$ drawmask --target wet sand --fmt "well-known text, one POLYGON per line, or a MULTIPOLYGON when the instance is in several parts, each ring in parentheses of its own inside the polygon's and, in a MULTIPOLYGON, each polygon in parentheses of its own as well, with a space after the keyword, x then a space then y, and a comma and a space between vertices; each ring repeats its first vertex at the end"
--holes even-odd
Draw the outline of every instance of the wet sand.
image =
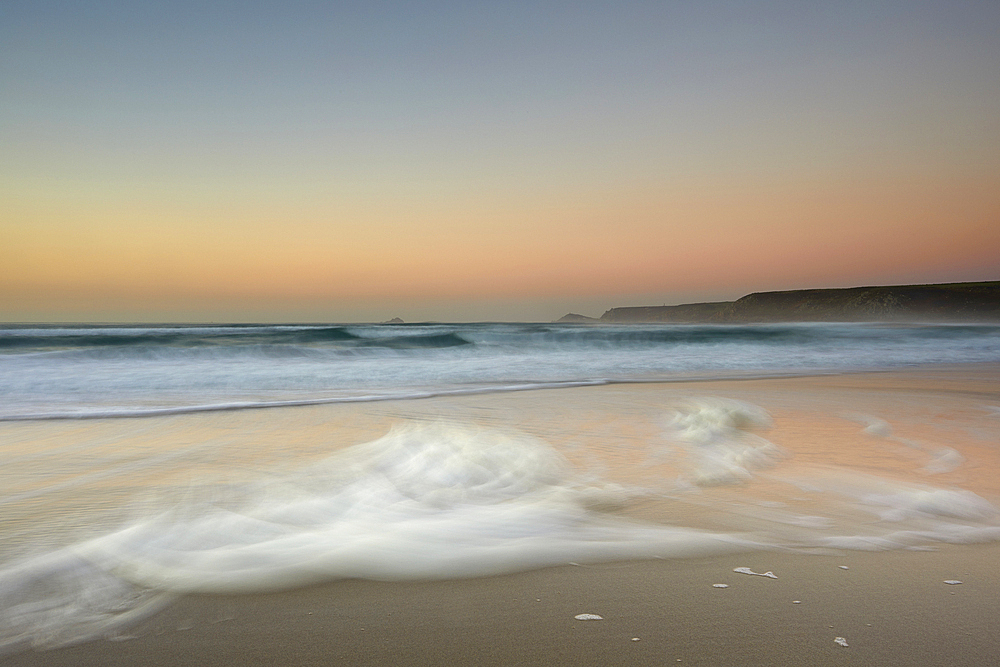
MULTIPOLYGON (((772 551, 702 558, 567 566, 479 579, 421 582, 342 581, 302 590, 266 595, 185 597, 152 618, 113 637, 67 648, 2 656, 0 662, 12 665, 292 665, 365 664, 588 665, 608 664, 791 665, 987 665, 1000 657, 1000 638, 994 626, 1000 617, 1000 545, 991 543, 884 552, 839 551, 816 555, 772 551), (776 579, 733 573, 738 566, 776 574, 776 579), (575 615, 599 614, 604 620, 578 621, 575 615)), ((685 397, 709 395, 745 400, 766 408, 775 420, 766 437, 791 454, 783 469, 832 464, 899 477, 918 475, 937 486, 971 490, 997 505, 1000 489, 1000 418, 989 411, 1000 404, 1000 368, 955 366, 881 373, 744 381, 622 385, 392 403, 188 416, 147 422, 145 448, 169 447, 183 433, 191 443, 226 430, 238 447, 213 459, 213 466, 231 466, 234 474, 323 456, 329 449, 369 440, 400 419, 448 418, 514 427, 548 440, 578 468, 627 485, 674 475, 676 462, 643 463, 646 442, 658 436, 664 406, 685 397), (924 469, 942 447, 954 448, 964 459, 954 470, 931 474, 924 469), (858 415, 886 420, 892 429, 879 437, 862 433, 858 415)), ((87 424, 3 424, 4 435, 17 434, 20 449, 59 438, 59 429, 91 429, 102 442, 113 442, 116 429, 136 429, 120 420, 87 424)), ((668 501, 639 503, 622 513, 631 518, 661 520, 672 518, 668 501)), ((739 486, 713 489, 716 498, 741 498, 739 486)), ((169 478, 170 470, 157 468, 147 474, 169 478)), ((754 491, 758 498, 767 496, 766 485, 754 491)), ((695 522, 687 509, 676 517, 695 522)))
POLYGON ((303 591, 265 596, 188 598, 123 636, 69 648, 7 656, 10 666, 153 665, 439 665, 443 664, 516 665, 683 664, 708 665, 991 665, 1000 653, 1000 640, 995 627, 1000 611, 997 565, 1000 548, 990 545, 924 552, 864 553, 805 557, 765 552, 731 557, 554 568, 507 576, 445 582, 388 583, 345 581, 303 591), (733 567, 775 572, 777 579, 733 573, 733 567), (599 614, 604 620, 578 621, 576 614, 599 614), (713 588, 716 583, 729 583, 729 589, 713 588), (834 642, 843 636, 847 648, 834 642))

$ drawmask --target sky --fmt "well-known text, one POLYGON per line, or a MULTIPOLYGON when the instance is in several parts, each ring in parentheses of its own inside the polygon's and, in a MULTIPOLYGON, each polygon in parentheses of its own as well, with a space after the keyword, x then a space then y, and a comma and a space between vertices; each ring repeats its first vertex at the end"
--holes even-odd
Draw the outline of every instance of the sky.
POLYGON ((610 307, 734 299, 753 291, 1000 279, 1000 4, 994 0, 933 2, 587 2, 297 2, 66 2, 7 0, 0 4, 0 321, 130 322, 293 322, 553 320, 570 311, 597 317, 610 307))

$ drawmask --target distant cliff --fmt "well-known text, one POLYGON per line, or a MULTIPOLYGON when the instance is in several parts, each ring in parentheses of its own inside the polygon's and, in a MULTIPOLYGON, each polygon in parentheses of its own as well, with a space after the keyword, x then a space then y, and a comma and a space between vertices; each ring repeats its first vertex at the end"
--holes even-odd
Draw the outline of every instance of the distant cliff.
POLYGON ((962 283, 931 285, 918 285, 756 293, 744 296, 719 313, 719 321, 732 322, 815 321, 871 321, 894 322, 921 321, 1000 321, 1000 281, 984 283, 962 283))
POLYGON ((600 321, 613 323, 620 322, 658 322, 695 323, 711 321, 727 308, 732 306, 735 302, 711 302, 709 303, 697 303, 668 306, 622 307, 609 309, 601 316, 600 321))
POLYGON ((732 302, 699 303, 670 306, 656 306, 612 308, 603 314, 599 321, 607 323, 647 322, 698 323, 756 323, 797 321, 818 322, 1000 322, 1000 281, 987 282, 801 290, 753 293, 732 302))

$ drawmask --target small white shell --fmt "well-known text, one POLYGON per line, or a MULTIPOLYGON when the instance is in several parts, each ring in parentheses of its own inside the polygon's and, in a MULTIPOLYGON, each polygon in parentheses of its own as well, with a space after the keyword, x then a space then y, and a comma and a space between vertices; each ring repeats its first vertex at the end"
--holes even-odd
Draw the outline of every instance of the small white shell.
POLYGON ((585 621, 594 620, 603 620, 602 616, 595 614, 583 613, 585 614, 579 614, 574 617, 577 620, 585 621))

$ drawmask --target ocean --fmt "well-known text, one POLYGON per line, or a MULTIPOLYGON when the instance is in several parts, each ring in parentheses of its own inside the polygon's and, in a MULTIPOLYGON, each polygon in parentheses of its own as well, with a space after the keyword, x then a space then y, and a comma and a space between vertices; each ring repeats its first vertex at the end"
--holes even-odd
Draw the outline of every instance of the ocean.
POLYGON ((421 398, 436 395, 519 390, 553 386, 841 372, 948 363, 987 363, 1000 361, 1000 326, 960 325, 789 324, 742 326, 648 325, 607 326, 487 323, 481 324, 346 325, 117 326, 7 326, 0 329, 0 420, 78 418, 105 418, 339 402, 421 398))
POLYGON ((744 326, 473 323, 388 325, 8 325, 0 328, 0 481, 0 650, 54 647, 124 634, 183 594, 242 594, 288 590, 341 579, 407 580, 486 576, 555 565, 777 550, 803 552, 912 549, 1000 540, 1000 521, 993 496, 1000 414, 991 369, 1000 362, 1000 325, 782 324, 744 326), (958 366, 987 373, 960 390, 921 389, 918 383, 878 392, 851 385, 856 376, 912 377, 958 366))

